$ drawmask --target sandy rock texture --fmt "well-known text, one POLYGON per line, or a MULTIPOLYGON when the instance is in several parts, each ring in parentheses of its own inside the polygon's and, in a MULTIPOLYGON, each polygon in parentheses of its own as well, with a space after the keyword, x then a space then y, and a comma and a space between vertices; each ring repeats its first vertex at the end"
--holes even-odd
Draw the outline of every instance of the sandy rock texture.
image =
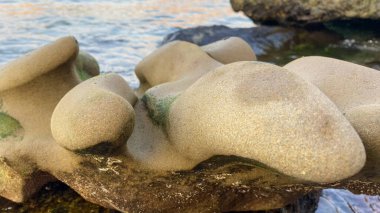
POLYGON ((201 78, 175 100, 169 110, 168 131, 169 139, 178 151, 189 158, 200 162, 218 154, 223 155, 234 155, 256 160, 289 176, 316 182, 331 182, 349 177, 357 173, 365 163, 365 151, 360 139, 354 129, 331 101, 314 86, 308 83, 296 75, 280 67, 260 62, 238 62, 220 67, 201 78))
POLYGON ((230 0, 232 8, 236 11, 241 11, 255 22, 262 23, 276 23, 288 25, 299 25, 320 23, 329 21, 338 20, 366 19, 375 20, 380 20, 380 0, 353 0, 349 1, 341 0, 307 0, 309 1, 291 0, 286 1, 278 0, 230 0))
POLYGON ((89 152, 93 151, 98 152, 107 152, 124 144, 132 133, 134 127, 135 117, 135 113, 133 107, 137 99, 133 91, 124 80, 123 78, 115 74, 110 74, 99 76, 88 80, 75 87, 63 97, 54 110, 51 120, 51 129, 53 136, 57 143, 70 150, 76 151, 89 152))
MULTIPOLYGON (((179 41, 165 45, 144 59, 136 68, 136 72, 143 82, 153 82, 142 87, 149 88, 142 98, 142 103, 137 104, 136 109, 138 116, 136 129, 127 144, 129 154, 148 168, 170 170, 189 169, 215 155, 234 155, 254 159, 290 176, 316 182, 331 182, 349 177, 357 173, 365 163, 365 152, 360 139, 352 127, 332 102, 316 88, 302 79, 282 68, 264 63, 241 62, 223 66, 215 61, 202 51, 207 49, 211 52, 216 49, 220 53, 226 52, 229 41, 233 43, 233 38, 208 45, 202 49, 190 43, 179 41), (142 113, 145 107, 149 114, 142 113), (265 131, 269 125, 271 128, 265 131)), ((243 51, 240 59, 245 60, 247 50, 243 48, 235 48, 243 51)), ((241 40, 234 41, 236 46, 241 40)), ((240 56, 236 52, 233 56, 240 56)), ((238 57, 233 61, 239 61, 238 57)))
MULTIPOLYGON (((66 92, 82 81, 78 78, 76 62, 79 50, 78 44, 74 37, 63 37, 7 64, 0 68, 0 167, 0 195, 16 202, 20 202, 26 199, 48 181, 54 180, 52 176, 44 172, 44 167, 49 165, 62 163, 62 169, 71 162, 69 158, 64 164, 64 159, 71 153, 64 153, 60 156, 49 155, 57 148, 52 137, 50 129, 50 119, 55 106, 66 92)), ((100 73, 95 62, 83 64, 80 68, 90 76, 100 73), (91 64, 91 72, 86 72, 91 64)), ((88 59, 89 55, 83 55, 80 60, 88 59)))
POLYGON ((143 59, 136 67, 136 74, 142 82, 138 91, 140 95, 145 91, 140 103, 137 104, 135 108, 137 116, 136 121, 136 128, 128 142, 128 153, 149 168, 154 169, 189 169, 195 166, 200 161, 194 161, 177 152, 173 147, 167 137, 165 131, 170 107, 173 101, 185 90, 206 73, 211 71, 225 63, 231 63, 237 61, 252 60, 256 60, 255 54, 248 44, 243 40, 232 36, 231 38, 212 43, 206 46, 200 47, 191 43, 182 41, 177 41, 166 44, 143 59), (148 114, 144 113, 144 109, 148 111, 148 114))
POLYGON ((380 165, 380 113, 380 72, 376 70, 352 63, 331 58, 312 56, 314 57, 304 57, 291 62, 283 67, 300 76, 315 85, 333 101, 352 124, 362 139, 366 149, 367 155, 367 162, 364 171, 369 172, 374 172, 379 173, 380 169, 378 165, 380 165))
POLYGON ((198 46, 188 42, 176 41, 167 44, 161 47, 143 59, 136 67, 135 71, 141 83, 138 93, 143 98, 135 105, 136 117, 136 127, 127 143, 127 153, 140 162, 147 168, 158 170, 168 170, 173 168, 186 169, 192 168, 197 163, 184 157, 174 149, 167 137, 165 127, 169 109, 174 99, 204 74, 222 65, 221 63, 213 59, 203 50, 198 46))

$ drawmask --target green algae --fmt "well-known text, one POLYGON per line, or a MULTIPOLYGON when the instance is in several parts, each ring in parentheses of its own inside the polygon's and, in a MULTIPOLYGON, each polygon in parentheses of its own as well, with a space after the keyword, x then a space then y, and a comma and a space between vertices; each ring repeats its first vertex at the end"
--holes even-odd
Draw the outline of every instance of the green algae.
POLYGON ((80 80, 84 81, 92 77, 90 74, 89 74, 84 70, 77 67, 76 69, 76 73, 78 74, 80 80))
POLYGON ((16 134, 17 131, 22 128, 22 127, 18 121, 12 117, 3 112, 0 112, 0 139, 2 139, 16 134))
POLYGON ((153 95, 151 95, 147 93, 142 98, 142 100, 147 108, 149 117, 151 118, 154 124, 162 127, 165 128, 166 126, 170 108, 172 104, 178 96, 168 96, 164 98, 158 98, 153 95))

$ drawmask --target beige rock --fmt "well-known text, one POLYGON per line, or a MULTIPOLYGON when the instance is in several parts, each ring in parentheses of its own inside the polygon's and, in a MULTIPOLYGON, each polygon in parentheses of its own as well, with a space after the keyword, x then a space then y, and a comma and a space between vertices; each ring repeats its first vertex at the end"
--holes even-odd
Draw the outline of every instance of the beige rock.
POLYGON ((183 156, 174 150, 168 139, 165 131, 168 112, 171 104, 177 96, 194 83, 198 79, 206 73, 222 65, 212 58, 199 47, 191 43, 181 41, 177 41, 168 44, 160 48, 151 54, 138 64, 136 70, 136 74, 142 83, 139 89, 140 97, 144 91, 144 95, 135 108, 136 112, 136 127, 127 144, 128 148, 128 154, 148 168, 158 170, 168 170, 173 168, 182 169, 187 169, 191 168, 197 163, 183 156))
POLYGON ((380 105, 374 105, 366 105, 354 108, 346 112, 346 116, 356 130, 363 141, 366 150, 367 158, 366 164, 363 170, 364 172, 372 174, 372 176, 379 175, 380 169, 379 167, 380 163, 380 127, 380 105))
MULTIPOLYGON (((198 46, 189 42, 179 41, 173 41, 161 47, 143 59, 136 67, 135 72, 140 82, 140 87, 138 90, 138 95, 141 96, 148 89, 154 86, 170 82, 173 82, 181 80, 185 80, 186 87, 188 86, 205 73, 213 69, 221 64, 213 59, 198 46)), ((178 86, 182 87, 183 87, 181 82, 178 86)), ((177 86, 175 86, 170 89, 175 89, 177 86)))
MULTIPOLYGON (((70 158, 71 154, 55 144, 50 132, 50 118, 55 107, 64 94, 80 82, 77 76, 75 62, 78 52, 78 44, 74 37, 65 37, 55 41, 13 61, 0 68, 0 174, 0 195, 17 202, 23 201, 37 190, 46 182, 55 179, 42 171, 54 164, 60 165, 61 169, 66 170, 76 163, 75 158, 70 158), (59 150, 59 156, 54 152, 59 150)), ((87 64, 82 70, 86 71, 87 64)))
POLYGON ((154 117, 148 112, 150 111, 142 101, 139 101, 135 106, 136 118, 136 122, 134 130, 127 143, 127 150, 124 151, 133 158, 133 159, 145 168, 157 171, 164 170, 164 171, 171 170, 192 169, 198 162, 188 158, 177 151, 168 138, 166 133, 162 127, 163 123, 159 123, 153 119, 160 121, 164 120, 157 115, 154 117))
POLYGON ((218 41, 201 47, 204 51, 208 53, 211 57, 220 62, 224 64, 227 64, 240 61, 253 61, 257 60, 256 56, 252 49, 250 45, 242 39, 238 37, 231 37, 226 39, 218 41))
POLYGON ((380 106, 380 72, 376 70, 352 63, 330 58, 313 56, 314 57, 304 57, 291 62, 283 67, 300 76, 315 85, 331 99, 345 115, 355 128, 361 137, 366 148, 368 158, 365 169, 380 172, 380 157, 380 131, 378 131, 380 123, 379 104, 380 106))
POLYGON ((376 103, 380 103, 380 72, 376 70, 359 65, 344 61, 331 58, 315 56, 308 57, 304 57, 293 61, 283 67, 295 73, 315 85, 324 93, 344 112, 355 107, 376 103))
POLYGON ((214 155, 235 155, 257 160, 276 170, 294 177, 315 182, 331 182, 349 177, 357 173, 364 165, 366 156, 364 148, 358 135, 350 124, 331 101, 315 87, 294 74, 280 67, 264 63, 254 62, 238 62, 220 67, 201 78, 183 93, 173 102, 169 111, 167 131, 170 142, 184 157, 200 162, 209 158, 214 155))
POLYGON ((255 54, 251 48, 250 45, 240 38, 232 37, 227 39, 219 41, 200 47, 191 43, 183 41, 176 41, 168 43, 155 51, 143 59, 136 67, 135 72, 140 81, 140 87, 138 90, 138 95, 141 96, 148 88, 170 82, 177 82, 175 85, 168 87, 167 91, 171 91, 174 93, 188 87, 201 76, 210 71, 223 64, 239 61, 249 61, 256 60, 255 54))
POLYGON ((108 74, 89 79, 77 86, 65 95, 56 107, 51 119, 51 128, 53 136, 60 145, 70 150, 79 151, 86 151, 107 152, 114 148, 118 147, 126 142, 132 132, 134 126, 135 114, 132 105, 134 105, 137 99, 133 91, 124 80, 123 78, 115 74, 108 74))

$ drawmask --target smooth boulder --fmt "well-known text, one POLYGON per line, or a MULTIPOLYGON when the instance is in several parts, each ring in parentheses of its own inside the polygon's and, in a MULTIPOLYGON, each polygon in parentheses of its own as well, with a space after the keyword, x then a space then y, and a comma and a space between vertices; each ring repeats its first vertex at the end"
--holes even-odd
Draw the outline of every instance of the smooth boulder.
POLYGON ((114 74, 106 74, 88 80, 75 87, 63 97, 54 110, 51 120, 51 128, 53 136, 57 143, 66 148, 73 151, 86 152, 98 152, 102 153, 111 151, 125 143, 133 131, 135 115, 133 107, 137 99, 133 91, 124 80, 121 76, 114 74))
POLYGON ((366 156, 362 142, 352 126, 341 113, 337 107, 316 87, 294 74, 280 67, 260 62, 238 62, 223 66, 205 75, 179 96, 172 104, 169 112, 167 133, 171 144, 183 155, 191 160, 200 162, 209 158, 214 155, 235 155, 256 160, 272 168, 290 176, 314 182, 330 182, 340 180, 356 174, 364 165, 366 156))
POLYGON ((315 85, 332 100, 353 125, 361 137, 366 148, 368 158, 364 171, 380 173, 380 168, 376 165, 380 165, 380 131, 378 131, 380 124, 380 116, 379 112, 380 102, 380 72, 376 70, 352 63, 336 59, 316 56, 305 57, 295 60, 283 67, 295 73, 315 85))
POLYGON ((298 25, 315 24, 338 20, 351 20, 364 19, 367 21, 376 20, 380 20, 380 0, 374 0, 370 1, 354 0, 349 1, 341 0, 310 0, 306 1, 292 0, 285 1, 271 0, 230 0, 233 10, 237 12, 241 11, 256 23, 271 24, 277 23, 287 25, 298 25))

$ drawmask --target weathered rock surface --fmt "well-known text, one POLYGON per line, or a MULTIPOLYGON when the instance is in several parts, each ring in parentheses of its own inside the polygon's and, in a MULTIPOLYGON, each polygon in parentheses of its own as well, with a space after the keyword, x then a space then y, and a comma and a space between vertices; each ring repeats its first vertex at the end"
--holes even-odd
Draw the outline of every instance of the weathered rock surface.
MULTIPOLYGON (((81 81, 77 76, 75 63, 79 49, 77 41, 72 37, 64 37, 50 44, 40 48, 30 53, 11 62, 0 68, 0 172, 0 195, 16 202, 21 202, 26 199, 47 182, 56 179, 44 172, 44 164, 57 164, 64 160, 56 158, 65 158, 65 155, 49 158, 46 153, 54 152, 54 141, 52 138, 50 128, 50 121, 51 115, 56 105, 63 95, 81 81)), ((87 75, 91 76, 100 72, 95 68, 87 75)), ((82 65, 81 69, 86 73, 89 63, 82 65)), ((83 56, 82 59, 86 58, 88 56, 83 56)), ((91 65, 95 67, 98 65, 91 65)))
POLYGON ((340 0, 310 0, 306 1, 292 0, 285 1, 277 0, 230 0, 232 7, 235 11, 242 11, 255 22, 266 24, 270 23, 271 24, 276 23, 288 25, 299 25, 319 23, 328 21, 339 20, 361 19, 380 20, 380 0, 375 0, 371 1, 355 0, 350 1, 340 0))
POLYGON ((215 155, 234 155, 256 160, 276 170, 293 177, 315 182, 332 182, 349 177, 357 173, 363 166, 365 162, 365 151, 360 139, 350 124, 331 101, 315 87, 294 74, 280 67, 260 62, 238 62, 220 67, 201 78, 189 88, 182 93, 173 103, 169 111, 167 130, 171 144, 184 156, 195 161, 201 162, 215 155))
POLYGON ((315 57, 306 57, 298 59, 283 67, 295 73, 315 85, 333 101, 339 108, 352 124, 361 137, 365 146, 367 153, 367 162, 364 171, 367 172, 380 174, 380 140, 380 72, 376 70, 352 63, 331 58, 321 57, 313 56, 315 57))
POLYGON ((71 173, 55 173, 55 176, 66 183, 88 200, 106 207, 128 212, 152 212, 156 211, 163 212, 220 212, 261 210, 279 208, 293 202, 302 195, 328 187, 348 189, 355 193, 364 193, 370 195, 380 194, 380 185, 367 180, 362 177, 360 181, 350 180, 328 184, 320 184, 300 183, 300 181, 267 169, 248 160, 229 156, 221 156, 215 157, 199 165, 192 170, 171 172, 161 172, 144 170, 131 159, 121 155, 105 156, 95 156, 87 155, 82 158, 81 166, 71 173))
POLYGON ((51 129, 53 136, 57 143, 70 150, 86 152, 107 152, 124 144, 132 133, 134 127, 135 113, 132 107, 137 100, 133 90, 128 85, 123 78, 115 74, 108 74, 99 76, 88 80, 80 84, 68 92, 60 101, 57 105, 52 115, 51 122, 51 129))

